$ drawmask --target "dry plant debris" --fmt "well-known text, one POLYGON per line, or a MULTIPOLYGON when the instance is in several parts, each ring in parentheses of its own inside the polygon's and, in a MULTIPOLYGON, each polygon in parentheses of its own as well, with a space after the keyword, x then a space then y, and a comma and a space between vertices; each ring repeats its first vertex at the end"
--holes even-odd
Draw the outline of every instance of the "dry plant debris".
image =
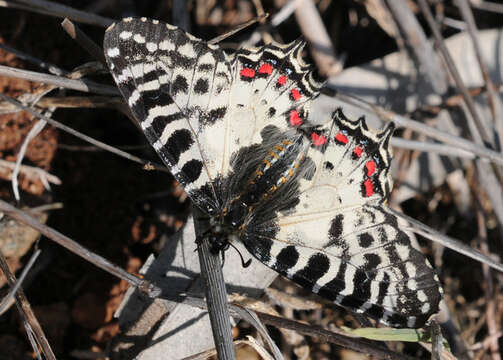
MULTIPOLYGON (((96 60, 64 33, 59 24, 65 15, 101 47, 104 27, 127 13, 190 26, 191 32, 209 40, 260 14, 263 8, 271 17, 225 40, 229 50, 245 42, 290 41, 301 35, 313 42, 322 35, 311 31, 324 26, 322 45, 331 44, 320 63, 336 85, 337 76, 377 59, 363 71, 373 70, 389 83, 390 92, 372 93, 374 84, 361 82, 359 87, 334 86, 341 96, 360 96, 384 108, 470 142, 476 153, 458 143, 439 150, 451 155, 432 158, 435 134, 424 134, 406 124, 395 136, 405 139, 395 151, 397 189, 394 196, 404 213, 501 261, 503 211, 501 153, 502 116, 501 111, 501 70, 494 61, 503 49, 490 53, 481 39, 488 39, 482 32, 497 31, 503 22, 502 5, 487 1, 361 0, 305 2, 310 10, 319 13, 315 20, 309 12, 295 11, 295 1, 205 1, 152 3, 117 1, 61 2, 27 1, 0 1, 0 43, 20 51, 19 55, 0 48, 0 65, 37 73, 61 77, 72 73, 72 79, 91 83, 91 93, 59 88, 43 96, 33 108, 38 112, 51 111, 49 117, 101 141, 138 156, 150 170, 130 161, 121 159, 48 125, 28 144, 18 177, 22 197, 18 207, 37 207, 57 202, 63 207, 36 216, 40 220, 135 275, 151 253, 157 254, 184 224, 190 211, 185 193, 168 173, 154 170, 159 160, 153 155, 117 97, 105 67, 96 64, 74 71, 77 67, 96 60), (428 61, 417 49, 438 50, 444 40, 462 31, 467 31, 466 48, 475 43, 483 54, 471 73, 463 72, 455 85, 457 67, 445 68, 448 58, 438 63, 428 61), (410 62, 398 76, 378 60, 399 49, 410 62), (435 46, 424 40, 438 32, 435 46), (468 156, 455 157, 458 148, 468 152, 468 156), (417 182, 412 184, 408 176, 416 173, 417 182), (419 21, 404 23, 406 16, 419 21), (470 83, 471 75, 483 80, 470 83), (411 82, 403 88, 400 81, 411 82), (432 18, 436 27, 427 24, 432 18)), ((128 288, 128 281, 117 279, 43 238, 34 230, 5 216, 0 219, 0 249, 13 272, 20 272, 32 248, 40 247, 43 253, 22 286, 57 358, 103 357, 119 339, 119 325, 114 316, 128 288)), ((452 350, 458 358, 500 359, 503 311, 503 278, 500 273, 453 251, 419 238, 419 244, 437 269, 444 287, 450 329, 457 328, 459 333, 444 328, 444 334, 459 338, 450 340, 452 350)), ((358 327, 360 319, 309 294, 279 277, 260 305, 263 311, 336 332, 343 326, 358 327)), ((29 132, 37 120, 3 101, 0 105, 0 198, 14 204, 11 182, 14 164, 29 132)), ((271 334, 285 359, 358 358, 362 355, 329 342, 321 336, 306 336, 300 331, 270 329, 271 334)), ((14 306, 0 317, 0 359, 26 359, 35 356, 14 306)), ((0 93, 28 104, 49 88, 42 83, 2 75, 0 79, 0 93)), ((234 337, 240 341, 238 358, 259 358, 254 347, 263 351, 256 330, 245 321, 234 326, 234 337)), ((392 342, 386 350, 406 356, 428 358, 431 354, 418 344, 392 342)), ((0 277, 2 296, 8 292, 3 273, 0 277)), ((318 46, 305 53, 316 61, 318 46)))

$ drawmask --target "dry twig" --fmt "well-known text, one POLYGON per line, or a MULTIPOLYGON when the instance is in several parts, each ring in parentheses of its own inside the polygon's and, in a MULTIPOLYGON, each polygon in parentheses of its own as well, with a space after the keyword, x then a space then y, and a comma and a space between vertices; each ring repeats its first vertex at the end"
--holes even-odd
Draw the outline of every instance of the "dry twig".
POLYGON ((45 236, 89 262, 115 276, 125 281, 151 296, 156 296, 160 294, 160 289, 147 281, 127 272, 121 268, 113 264, 104 258, 90 251, 71 239, 48 226, 40 222, 25 212, 16 208, 0 199, 0 211, 20 222, 21 222, 35 229, 45 236))
POLYGON ((100 84, 87 80, 82 80, 70 79, 63 77, 14 68, 2 65, 0 65, 0 76, 4 76, 22 79, 37 82, 53 85, 64 88, 87 92, 93 92, 102 95, 111 95, 116 96, 120 94, 116 87, 100 84))
POLYGON ((324 76, 334 76, 342 71, 343 65, 341 61, 337 58, 335 50, 318 11, 312 0, 304 0, 297 3, 295 11, 296 18, 300 28, 304 36, 307 40, 310 46, 312 54, 317 66, 319 72, 324 76))
MULTIPOLYGON (((27 299, 22 288, 19 288, 16 293, 16 303, 19 312, 25 323, 25 327, 30 340, 32 340, 31 334, 32 330, 36 336, 36 341, 32 344, 34 351, 38 351, 38 346, 41 347, 46 358, 50 360, 56 360, 55 356, 40 325, 31 308, 30 304, 27 299)), ((2 252, 0 250, 0 266, 5 276, 10 287, 14 287, 17 280, 10 270, 6 260, 2 252)), ((0 200, 0 204, 4 202, 0 200)))
MULTIPOLYGON (((20 173, 23 173, 28 179, 33 180, 41 179, 42 182, 47 182, 52 183, 56 185, 61 185, 61 180, 56 176, 49 173, 42 169, 36 167, 25 165, 21 165, 19 168, 20 173)), ((9 170, 14 170, 16 164, 12 162, 0 159, 0 168, 3 167, 9 170)))
POLYGON ((138 163, 143 165, 145 168, 154 169, 167 172, 167 168, 161 165, 147 161, 135 156, 116 148, 94 139, 56 121, 43 115, 0 93, 0 98, 12 104, 29 113, 37 118, 42 119, 53 126, 64 131, 89 143, 99 147, 105 150, 127 159, 138 163))
POLYGON ((74 24, 66 17, 61 24, 66 33, 74 40, 84 49, 95 59, 103 64, 106 64, 106 60, 104 56, 103 50, 86 35, 79 27, 74 24))
POLYGON ((0 7, 10 7, 56 17, 68 18, 74 21, 103 27, 109 27, 114 21, 111 19, 80 10, 78 10, 68 6, 53 2, 44 0, 6 0, 4 1, 0 1, 0 7))

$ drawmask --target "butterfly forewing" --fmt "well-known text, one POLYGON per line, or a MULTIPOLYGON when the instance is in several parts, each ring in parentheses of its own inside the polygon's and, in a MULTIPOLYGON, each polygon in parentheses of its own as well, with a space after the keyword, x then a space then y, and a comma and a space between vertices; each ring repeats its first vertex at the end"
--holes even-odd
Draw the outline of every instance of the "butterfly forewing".
POLYGON ((115 80, 150 142, 195 203, 204 211, 210 202, 213 208, 221 206, 212 186, 217 178, 226 176, 231 170, 231 158, 239 149, 261 141, 261 130, 271 123, 282 129, 301 122, 307 115, 306 102, 318 92, 320 84, 309 80, 312 76, 308 66, 299 60, 303 44, 299 42, 284 46, 271 44, 260 48, 241 49, 232 56, 228 56, 216 46, 210 45, 175 27, 155 20, 130 18, 116 24, 107 30, 104 41, 105 54, 115 80), (205 185, 208 190, 198 191, 205 185))
POLYGON ((412 246, 409 236, 399 228, 396 217, 386 211, 385 202, 391 189, 389 140, 393 129, 389 127, 378 134, 369 130, 363 120, 351 121, 338 110, 324 124, 310 122, 309 109, 321 86, 316 80, 310 67, 301 58, 304 43, 300 40, 287 45, 271 44, 256 48, 242 48, 231 55, 168 24, 143 18, 124 20, 108 29, 104 39, 105 54, 115 80, 150 142, 199 208, 213 219, 215 237, 220 239, 216 250, 223 250, 227 241, 238 237, 253 255, 270 267, 316 293, 355 312, 362 313, 394 327, 421 327, 438 308, 441 292, 436 275, 422 254, 412 246))
MULTIPOLYGON (((149 141, 165 162, 175 177, 185 188, 189 195, 205 184, 210 184, 218 174, 219 156, 224 150, 222 142, 206 141, 207 129, 206 123, 221 124, 223 119, 232 81, 231 72, 225 54, 216 47, 212 47, 171 25, 145 19, 126 19, 112 26, 106 33, 104 41, 105 53, 111 72, 134 115, 139 122, 149 141)), ((193 197, 196 203, 212 202, 216 199, 193 197)))

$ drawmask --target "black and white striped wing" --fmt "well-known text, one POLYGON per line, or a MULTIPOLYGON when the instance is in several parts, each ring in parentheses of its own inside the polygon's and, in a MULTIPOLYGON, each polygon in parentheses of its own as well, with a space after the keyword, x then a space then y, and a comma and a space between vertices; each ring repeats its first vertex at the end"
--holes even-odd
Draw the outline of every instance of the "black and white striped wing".
POLYGON ((223 207, 214 187, 218 180, 228 175, 231 170, 231 157, 240 149, 262 141, 261 132, 264 127, 271 124, 281 129, 300 125, 307 116, 309 101, 317 95, 320 85, 312 77, 310 69, 302 60, 300 54, 305 43, 299 41, 286 45, 272 44, 258 48, 242 49, 229 56, 216 45, 210 45, 175 27, 156 20, 127 18, 107 29, 104 40, 105 55, 113 77, 149 141, 191 198, 203 211, 223 207))
POLYGON ((407 233, 399 229, 395 216, 387 212, 384 203, 391 188, 391 180, 388 173, 391 157, 388 143, 393 130, 390 126, 379 134, 368 130, 363 119, 351 122, 340 111, 336 111, 332 122, 304 139, 312 143, 306 155, 314 163, 313 175, 300 181, 299 192, 291 195, 297 197, 297 205, 285 211, 278 211, 275 217, 251 219, 243 240, 248 250, 265 264, 308 289, 351 310, 371 317, 391 326, 414 328, 422 327, 431 315, 437 312, 442 293, 437 276, 421 252, 414 248, 407 233))

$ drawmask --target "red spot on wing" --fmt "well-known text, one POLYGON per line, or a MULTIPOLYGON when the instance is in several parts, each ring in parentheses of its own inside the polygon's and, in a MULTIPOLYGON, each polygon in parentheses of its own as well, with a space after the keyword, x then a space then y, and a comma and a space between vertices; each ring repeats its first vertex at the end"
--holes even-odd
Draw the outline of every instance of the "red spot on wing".
POLYGON ((361 155, 363 151, 363 149, 359 146, 357 146, 354 150, 353 152, 355 156, 359 158, 361 155))
POLYGON ((301 95, 299 91, 300 90, 294 89, 291 90, 291 95, 294 100, 296 101, 300 99, 301 97, 301 95))
POLYGON ((268 63, 264 63, 259 69, 258 72, 261 74, 265 74, 270 75, 272 73, 273 69, 272 65, 268 63))
POLYGON ((240 72, 241 77, 252 78, 255 76, 255 70, 253 69, 244 67, 240 72))
POLYGON ((375 172, 376 168, 376 163, 373 161, 369 161, 365 164, 367 171, 367 176, 370 176, 375 172))
POLYGON ((278 85, 282 86, 286 83, 287 79, 287 76, 283 75, 278 78, 277 83, 278 85))
POLYGON ((290 113, 290 116, 289 121, 292 126, 298 126, 302 124, 302 120, 300 116, 298 111, 294 110, 293 109, 290 113))
POLYGON ((364 181, 365 192, 365 196, 368 197, 372 196, 374 193, 374 189, 373 184, 371 180, 372 179, 368 179, 364 181))
POLYGON ((313 145, 318 146, 320 146, 326 143, 327 140, 326 140, 325 136, 321 135, 316 134, 318 133, 313 132, 312 135, 312 139, 313 145))
POLYGON ((339 142, 339 143, 346 144, 348 143, 348 139, 344 134, 340 133, 338 133, 337 135, 336 133, 335 140, 339 142))

